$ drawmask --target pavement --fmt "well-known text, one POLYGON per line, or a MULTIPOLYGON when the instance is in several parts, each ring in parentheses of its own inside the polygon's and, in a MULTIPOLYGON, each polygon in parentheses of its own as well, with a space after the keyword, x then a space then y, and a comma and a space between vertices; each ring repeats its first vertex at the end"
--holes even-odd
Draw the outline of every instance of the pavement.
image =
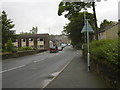
POLYGON ((104 81, 96 74, 91 71, 89 73, 87 70, 87 66, 86 61, 82 59, 82 53, 81 53, 75 57, 68 65, 62 72, 61 70, 61 73, 47 85, 44 89, 51 88, 110 88, 106 85, 105 81, 104 81))

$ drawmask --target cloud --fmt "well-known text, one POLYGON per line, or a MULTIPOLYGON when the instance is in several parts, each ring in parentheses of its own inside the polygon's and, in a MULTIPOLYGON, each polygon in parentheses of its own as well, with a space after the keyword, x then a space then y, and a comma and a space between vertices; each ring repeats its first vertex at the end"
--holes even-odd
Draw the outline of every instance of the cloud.
MULTIPOLYGON (((15 24, 15 28, 17 33, 19 33, 23 31, 28 32, 32 29, 33 26, 38 26, 39 32, 40 33, 60 34, 63 29, 63 27, 66 23, 70 22, 68 20, 63 17, 65 16, 58 16, 57 14, 58 10, 58 6, 61 0, 8 0, 2 0, 0 4, 2 4, 2 10, 5 10, 7 13, 9 18, 13 20, 15 24)), ((97 2, 96 5, 96 12, 98 23, 99 25, 102 20, 103 22, 103 19, 107 19, 111 21, 117 21, 118 19, 118 2, 113 0, 108 0, 105 2, 106 1, 97 2)), ((88 11, 92 12, 92 8, 88 10, 88 11)))
POLYGON ((62 16, 61 17, 57 15, 58 8, 58 4, 60 3, 54 2, 33 2, 35 3, 27 2, 3 2, 2 5, 2 9, 6 11, 7 13, 9 18, 13 20, 16 26, 15 26, 17 33, 19 33, 23 31, 29 32, 30 28, 31 30, 33 26, 38 26, 39 30, 39 33, 48 33, 60 34, 60 33, 62 30, 63 26, 67 23, 68 23, 68 20, 66 19, 62 16), (58 33, 57 31, 54 33, 55 30, 58 30, 58 33), (50 28, 51 30, 48 29, 50 28), (49 31, 50 31, 51 31, 50 33, 49 31))

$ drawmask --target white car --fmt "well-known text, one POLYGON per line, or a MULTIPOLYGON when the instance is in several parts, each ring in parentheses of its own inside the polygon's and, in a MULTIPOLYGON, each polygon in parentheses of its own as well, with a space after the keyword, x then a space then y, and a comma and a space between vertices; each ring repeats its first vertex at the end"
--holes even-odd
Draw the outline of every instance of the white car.
POLYGON ((66 44, 62 43, 64 44, 61 44, 62 48, 66 47, 66 44))
POLYGON ((62 51, 62 47, 60 45, 58 48, 59 51, 62 51))

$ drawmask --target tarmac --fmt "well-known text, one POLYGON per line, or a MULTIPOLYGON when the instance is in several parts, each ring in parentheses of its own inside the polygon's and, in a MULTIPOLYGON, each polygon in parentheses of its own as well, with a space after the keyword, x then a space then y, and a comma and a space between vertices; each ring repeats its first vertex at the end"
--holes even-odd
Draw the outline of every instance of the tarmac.
POLYGON ((67 66, 56 78, 52 80, 53 81, 49 83, 44 89, 47 88, 45 89, 50 88, 109 88, 107 84, 106 85, 105 81, 100 78, 97 74, 92 72, 93 71, 88 72, 87 65, 86 61, 82 58, 82 53, 81 53, 75 57, 67 66))

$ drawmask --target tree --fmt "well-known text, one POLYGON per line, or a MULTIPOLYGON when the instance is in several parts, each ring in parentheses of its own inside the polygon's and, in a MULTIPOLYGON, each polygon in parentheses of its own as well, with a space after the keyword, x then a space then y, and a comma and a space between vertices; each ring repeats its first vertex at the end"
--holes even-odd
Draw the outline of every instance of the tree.
POLYGON ((6 46, 6 50, 9 51, 13 51, 14 49, 14 45, 12 44, 12 40, 11 39, 7 41, 6 46))
MULTIPOLYGON (((84 2, 68 2, 62 1, 59 5, 58 15, 61 16, 63 12, 67 12, 67 14, 65 14, 65 18, 68 18, 70 20, 72 16, 76 16, 76 13, 79 13, 79 11, 82 11, 80 10, 86 7, 89 8, 92 6, 93 8, 94 21, 95 27, 95 37, 97 41, 98 39, 98 30, 97 21, 95 8, 95 0, 82 0, 84 2), (87 1, 87 3, 83 3, 86 1, 87 1)), ((96 0, 98 2, 102 1, 100 0, 96 0)), ((103 0, 106 1, 108 0, 103 0)))
POLYGON ((38 30, 38 27, 36 26, 37 27, 32 27, 32 31, 31 29, 30 32, 32 34, 37 34, 38 30))
POLYGON ((11 29, 16 25, 12 23, 14 22, 10 20, 12 19, 8 19, 7 16, 6 12, 4 11, 2 11, 2 14, 0 19, 2 19, 0 21, 2 21, 2 49, 5 49, 5 45, 8 41, 9 40, 11 39, 12 40, 16 38, 15 33, 15 31, 11 30, 11 29))
POLYGON ((75 46, 79 44, 84 42, 85 40, 83 34, 81 34, 81 31, 84 25, 84 13, 86 13, 87 20, 88 19, 90 19, 90 22, 92 26, 94 29, 95 27, 96 26, 91 23, 94 23, 94 19, 95 20, 92 14, 91 14, 87 12, 79 12, 86 7, 90 8, 91 7, 91 3, 77 2, 62 2, 59 4, 58 15, 60 16, 65 12, 66 12, 64 16, 66 18, 71 22, 64 27, 64 31, 69 38, 71 39, 73 46, 75 46))
POLYGON ((116 23, 112 21, 108 21, 107 19, 104 19, 103 22, 101 22, 100 26, 100 30, 102 30, 107 26, 109 26, 114 24, 116 23))
MULTIPOLYGON (((67 36, 68 34, 68 36, 71 40, 73 46, 75 46, 75 47, 79 45, 80 47, 80 43, 81 44, 85 42, 85 38, 83 34, 81 34, 81 31, 84 25, 84 13, 82 12, 78 14, 77 17, 72 18, 70 22, 70 23, 67 24, 64 28, 64 34, 65 32, 67 36)), ((87 17, 85 18, 90 19, 90 24, 91 24, 93 28, 95 28, 94 24, 93 26, 94 18, 93 14, 86 12, 87 17)), ((91 39, 92 41, 92 38, 91 39)))
POLYGON ((65 18, 67 18, 69 20, 70 20, 78 15, 78 14, 82 9, 86 7, 90 8, 91 7, 91 3, 77 2, 60 2, 58 12, 59 17, 60 16, 64 13, 62 12, 66 12, 65 16, 64 14, 65 18))

